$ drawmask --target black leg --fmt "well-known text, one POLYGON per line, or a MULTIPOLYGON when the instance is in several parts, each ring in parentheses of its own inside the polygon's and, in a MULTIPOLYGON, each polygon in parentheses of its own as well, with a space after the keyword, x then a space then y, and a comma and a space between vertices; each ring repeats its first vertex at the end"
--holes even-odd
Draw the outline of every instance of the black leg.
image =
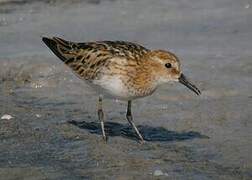
POLYGON ((131 110, 131 101, 128 101, 128 105, 127 110, 126 117, 128 121, 135 131, 138 136, 140 140, 140 143, 144 143, 144 140, 142 136, 138 130, 135 124, 134 124, 132 115, 131 110))
POLYGON ((105 133, 104 122, 104 115, 102 107, 102 96, 99 96, 98 105, 98 115, 101 125, 103 139, 106 143, 107 142, 107 138, 105 133))

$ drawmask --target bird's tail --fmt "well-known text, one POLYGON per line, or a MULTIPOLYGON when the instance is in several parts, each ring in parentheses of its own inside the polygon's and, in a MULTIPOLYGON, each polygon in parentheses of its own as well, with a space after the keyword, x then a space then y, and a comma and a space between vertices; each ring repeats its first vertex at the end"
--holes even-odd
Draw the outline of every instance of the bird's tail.
POLYGON ((74 61, 75 60, 76 50, 74 48, 74 44, 76 44, 69 41, 64 40, 60 38, 56 37, 51 38, 43 37, 42 40, 52 51, 54 54, 64 62, 67 64, 68 64, 74 61))

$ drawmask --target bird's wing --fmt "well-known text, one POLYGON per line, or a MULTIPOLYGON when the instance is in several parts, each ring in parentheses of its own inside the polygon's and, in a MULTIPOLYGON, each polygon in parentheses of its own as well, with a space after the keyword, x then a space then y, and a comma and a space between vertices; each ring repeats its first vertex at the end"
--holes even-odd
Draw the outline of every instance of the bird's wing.
MULTIPOLYGON (((129 58, 137 60, 146 54, 146 53, 150 51, 146 48, 138 44, 130 42, 122 41, 97 41, 99 42, 92 43, 96 48, 108 51, 114 56, 117 56, 129 58)), ((89 42, 88 44, 90 44, 89 42)))
POLYGON ((43 37, 42 39, 45 44, 52 50, 55 55, 59 58, 75 72, 78 76, 87 80, 93 80, 97 75, 101 69, 109 65, 110 61, 109 60, 116 57, 126 59, 130 58, 138 61, 143 55, 149 51, 149 50, 140 45, 128 42, 120 41, 102 41, 98 42, 78 43, 67 41, 57 37, 49 38, 43 37))

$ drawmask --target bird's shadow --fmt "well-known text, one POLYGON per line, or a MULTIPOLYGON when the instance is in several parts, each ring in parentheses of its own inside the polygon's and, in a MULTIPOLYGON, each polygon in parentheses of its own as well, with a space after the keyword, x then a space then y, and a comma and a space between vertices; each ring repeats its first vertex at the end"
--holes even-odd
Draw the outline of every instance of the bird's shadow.
MULTIPOLYGON (((142 135, 145 141, 177 141, 188 140, 196 138, 210 138, 207 136, 203 135, 198 132, 193 131, 183 132, 170 131, 162 127, 151 127, 146 125, 144 126, 140 125, 136 127, 138 128, 138 129, 142 135)), ((134 140, 138 139, 138 138, 130 125, 117 123, 113 122, 106 122, 105 125, 105 129, 106 135, 111 136, 120 136, 128 138, 134 140)), ((86 129, 87 130, 91 133, 97 134, 101 134, 101 128, 100 123, 96 122, 89 122, 83 121, 79 122, 79 121, 72 120, 67 122, 78 127, 82 129, 86 129)))

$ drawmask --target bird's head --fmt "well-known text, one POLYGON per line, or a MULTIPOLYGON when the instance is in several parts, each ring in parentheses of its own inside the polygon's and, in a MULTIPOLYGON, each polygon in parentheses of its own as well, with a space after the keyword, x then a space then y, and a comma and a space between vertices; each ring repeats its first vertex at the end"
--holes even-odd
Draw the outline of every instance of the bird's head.
POLYGON ((157 84, 160 85, 169 82, 180 82, 198 95, 202 94, 201 93, 199 89, 194 85, 190 82, 189 82, 185 76, 181 71, 180 62, 178 58, 172 53, 167 51, 161 50, 155 50, 151 51, 147 54, 150 67, 152 70, 155 79, 157 84))

